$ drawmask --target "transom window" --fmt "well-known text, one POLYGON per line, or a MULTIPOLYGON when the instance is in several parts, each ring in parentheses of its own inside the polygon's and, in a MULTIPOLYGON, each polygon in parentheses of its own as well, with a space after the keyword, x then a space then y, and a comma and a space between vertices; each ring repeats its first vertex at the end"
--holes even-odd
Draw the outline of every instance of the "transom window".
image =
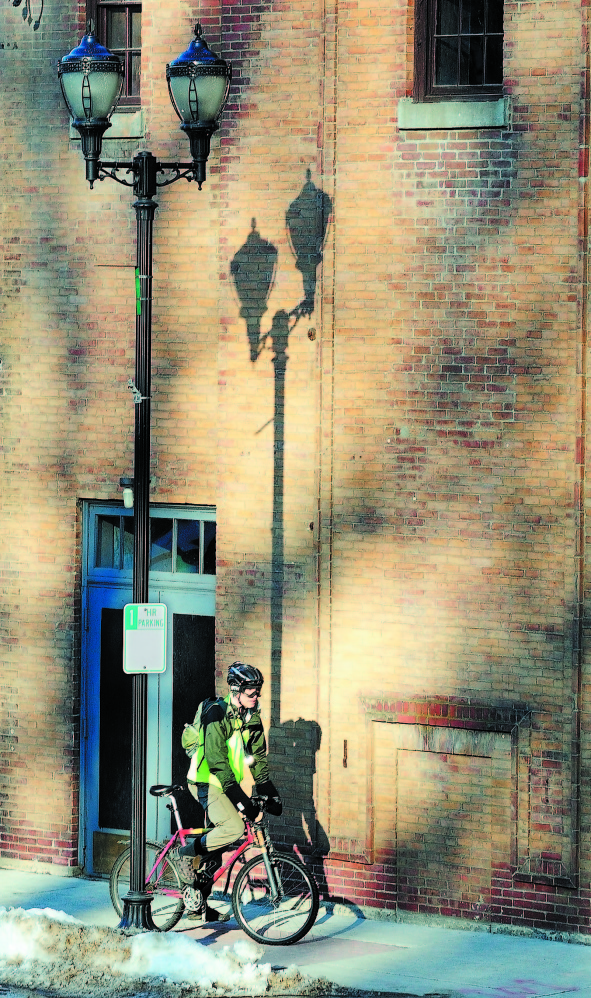
POLYGON ((415 99, 482 99, 488 97, 497 99, 502 93, 503 79, 503 0, 417 0, 415 30, 415 99))
POLYGON ((89 16, 95 21, 97 36, 102 43, 122 60, 125 70, 125 77, 119 106, 130 106, 139 105, 140 101, 141 37, 141 3, 124 0, 90 0, 89 16))
MULTIPOLYGON (((158 515, 151 511, 150 524, 150 571, 169 574, 216 575, 216 524, 214 519, 191 519, 168 515, 158 515)), ((110 572, 133 572, 133 513, 121 510, 121 512, 97 513, 94 520, 93 568, 110 572)))

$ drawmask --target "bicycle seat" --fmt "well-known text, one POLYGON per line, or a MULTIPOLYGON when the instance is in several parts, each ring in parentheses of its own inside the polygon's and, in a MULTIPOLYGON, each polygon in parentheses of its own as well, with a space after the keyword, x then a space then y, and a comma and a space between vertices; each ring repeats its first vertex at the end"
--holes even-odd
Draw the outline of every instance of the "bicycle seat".
POLYGON ((153 796, 158 797, 169 796, 176 792, 182 791, 183 789, 182 785, 176 784, 174 785, 154 785, 149 788, 149 793, 153 796))

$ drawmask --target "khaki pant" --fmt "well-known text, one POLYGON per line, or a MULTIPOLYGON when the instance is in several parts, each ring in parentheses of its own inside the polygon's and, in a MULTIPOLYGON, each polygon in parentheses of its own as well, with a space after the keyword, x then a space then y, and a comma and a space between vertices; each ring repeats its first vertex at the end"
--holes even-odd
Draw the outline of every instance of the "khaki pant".
POLYGON ((209 784, 194 784, 188 783, 188 788, 193 797, 198 801, 204 809, 209 823, 214 826, 202 836, 201 843, 209 853, 225 847, 231 844, 241 837, 244 831, 244 822, 235 807, 219 787, 209 784))

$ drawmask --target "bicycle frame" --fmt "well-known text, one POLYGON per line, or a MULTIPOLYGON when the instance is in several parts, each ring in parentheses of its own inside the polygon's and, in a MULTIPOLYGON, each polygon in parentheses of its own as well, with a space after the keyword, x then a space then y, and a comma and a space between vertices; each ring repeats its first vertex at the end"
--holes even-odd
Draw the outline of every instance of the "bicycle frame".
MULTIPOLYGON (((234 865, 250 847, 254 846, 261 849, 270 882, 276 892, 276 879, 269 860, 269 853, 272 848, 266 829, 260 826, 252 826, 247 822, 245 832, 246 838, 231 854, 229 858, 213 876, 213 883, 217 882, 227 871, 228 877, 225 890, 227 891, 231 871, 234 865)), ((188 835, 199 835, 205 832, 206 828, 182 828, 180 816, 175 797, 171 794, 171 802, 165 806, 174 814, 177 825, 177 830, 159 852, 154 863, 147 876, 147 882, 151 883, 152 879, 160 866, 160 871, 155 878, 155 883, 159 883, 166 866, 165 860, 171 849, 179 843, 184 846, 188 835)), ((177 889, 160 886, 160 892, 172 897, 182 897, 182 892, 177 889)))

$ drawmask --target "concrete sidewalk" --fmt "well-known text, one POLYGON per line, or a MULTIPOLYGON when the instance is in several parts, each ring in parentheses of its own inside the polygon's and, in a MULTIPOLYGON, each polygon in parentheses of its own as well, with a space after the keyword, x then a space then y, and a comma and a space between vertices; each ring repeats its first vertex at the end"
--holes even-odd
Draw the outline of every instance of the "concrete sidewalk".
MULTIPOLYGON (((335 912, 322 906, 316 924, 309 936, 291 947, 268 947, 261 961, 277 966, 297 965, 302 972, 316 978, 325 977, 336 984, 361 989, 421 996, 458 994, 491 998, 527 998, 577 993, 582 998, 591 998, 591 947, 489 931, 487 927, 474 925, 474 931, 389 921, 378 921, 335 912)), ((116 927, 118 921, 110 902, 107 881, 65 877, 0 869, 0 907, 47 908, 64 911, 87 924, 116 927)), ((234 922, 201 927, 183 918, 176 930, 215 948, 225 946, 245 938, 234 922)))

